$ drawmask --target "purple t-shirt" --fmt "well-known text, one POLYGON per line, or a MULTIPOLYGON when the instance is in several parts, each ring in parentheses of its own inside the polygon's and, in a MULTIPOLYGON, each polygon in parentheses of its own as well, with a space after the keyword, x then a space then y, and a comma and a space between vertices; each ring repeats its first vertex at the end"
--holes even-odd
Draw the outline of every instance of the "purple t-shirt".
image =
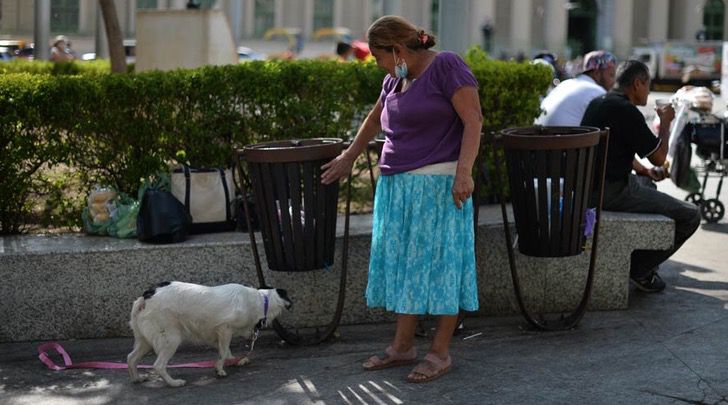
POLYGON ((379 165, 382 175, 389 175, 404 172, 437 163, 458 160, 462 139, 464 126, 451 101, 453 94, 460 88, 465 86, 478 87, 477 81, 469 68, 457 54, 444 51, 437 54, 426 70, 414 81, 406 92, 402 93, 397 90, 400 80, 387 75, 384 80, 380 97, 383 107, 381 118, 381 126, 386 138, 379 165))

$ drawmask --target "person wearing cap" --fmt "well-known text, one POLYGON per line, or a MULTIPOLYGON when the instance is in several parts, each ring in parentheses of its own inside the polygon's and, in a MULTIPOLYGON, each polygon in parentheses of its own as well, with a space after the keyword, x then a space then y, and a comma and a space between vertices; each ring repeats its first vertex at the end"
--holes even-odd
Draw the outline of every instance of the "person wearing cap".
POLYGON ((696 231, 701 219, 697 207, 692 203, 679 200, 658 191, 653 181, 661 181, 667 176, 662 168, 667 156, 671 123, 676 113, 670 104, 656 107, 656 113, 660 119, 659 136, 655 136, 648 126, 643 115, 636 107, 646 105, 649 93, 650 81, 649 68, 638 60, 629 60, 619 65, 616 74, 616 88, 606 94, 590 101, 580 125, 610 129, 604 186, 603 206, 604 210, 640 213, 655 213, 674 219, 675 227, 673 248, 664 251, 648 250, 636 250, 631 254, 630 279, 637 289, 644 292, 659 292, 665 288, 665 284, 658 274, 658 266, 665 261, 696 231), (648 159, 654 167, 648 169, 639 163, 635 155, 648 159))
POLYGON ((62 35, 58 35, 53 41, 51 50, 50 55, 50 61, 57 62, 70 61, 74 59, 73 55, 68 47, 68 38, 62 35))
POLYGON ((588 52, 584 57, 583 70, 577 77, 562 82, 551 91, 543 100, 541 104, 542 113, 536 120, 536 124, 546 126, 578 126, 589 102, 593 99, 605 94, 614 84, 615 80, 616 58, 609 52, 602 50, 588 52))

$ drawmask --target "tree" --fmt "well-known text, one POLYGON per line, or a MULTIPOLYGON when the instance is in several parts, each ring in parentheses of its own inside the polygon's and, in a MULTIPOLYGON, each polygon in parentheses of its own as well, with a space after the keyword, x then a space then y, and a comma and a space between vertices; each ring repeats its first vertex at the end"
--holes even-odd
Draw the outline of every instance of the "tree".
POLYGON ((111 63, 111 71, 115 73, 126 73, 127 69, 122 36, 115 5, 113 0, 99 0, 108 41, 108 46, 111 63))

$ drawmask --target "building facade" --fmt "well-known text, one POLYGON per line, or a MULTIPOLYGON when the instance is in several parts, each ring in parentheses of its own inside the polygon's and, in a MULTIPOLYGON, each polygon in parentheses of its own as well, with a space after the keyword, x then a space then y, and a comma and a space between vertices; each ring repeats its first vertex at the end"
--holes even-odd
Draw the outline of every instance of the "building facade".
MULTIPOLYGON (((219 7, 227 14, 232 32, 238 42, 261 37, 268 29, 276 27, 295 27, 302 31, 304 38, 309 38, 321 27, 348 27, 354 38, 362 38, 373 20, 384 14, 396 14, 404 16, 423 28, 437 33, 440 4, 445 1, 458 3, 463 11, 457 17, 463 24, 459 27, 464 31, 462 49, 475 43, 485 47, 495 56, 512 57, 520 54, 528 58, 540 50, 548 50, 568 59, 596 48, 609 49, 621 57, 629 56, 632 47, 669 40, 692 41, 699 39, 724 39, 728 30, 728 21, 725 17, 726 0, 426 0, 197 0, 204 7, 219 7)), ((97 0, 51 0, 51 32, 82 36, 94 36, 99 26, 100 14, 97 0)), ((4 37, 32 37, 34 2, 25 0, 0 0, 0 34, 4 37)), ((123 34, 128 38, 134 38, 136 9, 184 9, 187 0, 116 0, 117 10, 123 34)))

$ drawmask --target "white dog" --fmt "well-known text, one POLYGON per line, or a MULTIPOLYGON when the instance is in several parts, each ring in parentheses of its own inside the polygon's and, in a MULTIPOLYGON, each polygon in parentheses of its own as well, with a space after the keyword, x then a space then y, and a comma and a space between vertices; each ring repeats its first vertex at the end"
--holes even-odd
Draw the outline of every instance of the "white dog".
MULTIPOLYGON (((138 382, 145 380, 137 372, 137 365, 144 355, 153 349, 157 355, 153 368, 170 386, 177 387, 185 384, 184 380, 171 378, 166 369, 168 363, 182 342, 206 343, 218 349, 219 357, 215 363, 217 375, 221 377, 227 376, 224 370, 224 360, 233 358, 229 346, 232 338, 239 336, 249 338, 256 329, 272 321, 286 308, 290 308, 291 304, 284 289, 258 289, 238 284, 229 284, 213 287, 174 281, 161 283, 147 291, 133 303, 130 323, 135 339, 133 351, 128 355, 127 363, 131 381, 138 382)), ((242 365, 248 362, 247 356, 237 364, 242 365)))

